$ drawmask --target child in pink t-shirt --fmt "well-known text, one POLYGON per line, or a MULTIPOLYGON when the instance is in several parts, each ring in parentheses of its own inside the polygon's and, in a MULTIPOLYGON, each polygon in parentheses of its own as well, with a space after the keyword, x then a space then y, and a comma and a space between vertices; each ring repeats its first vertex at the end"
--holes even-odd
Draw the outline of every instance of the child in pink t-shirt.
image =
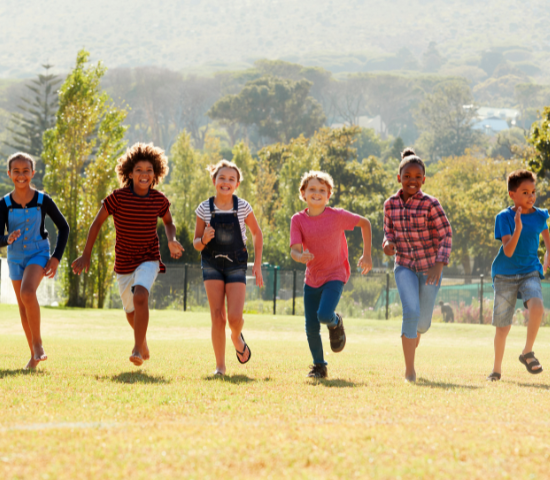
POLYGON ((364 275, 372 269, 371 250, 371 227, 368 219, 342 209, 336 209, 327 206, 334 185, 332 177, 325 172, 311 171, 302 176, 300 188, 300 196, 307 204, 307 208, 292 217, 290 238, 291 254, 293 260, 307 264, 304 289, 305 324, 308 343, 313 359, 313 364, 307 377, 316 378, 327 378, 327 364, 324 359, 320 328, 320 323, 327 324, 332 351, 339 352, 343 350, 346 340, 342 316, 335 312, 345 284, 351 276, 345 230, 353 230, 356 226, 361 227, 364 245, 363 253, 358 263, 364 275))

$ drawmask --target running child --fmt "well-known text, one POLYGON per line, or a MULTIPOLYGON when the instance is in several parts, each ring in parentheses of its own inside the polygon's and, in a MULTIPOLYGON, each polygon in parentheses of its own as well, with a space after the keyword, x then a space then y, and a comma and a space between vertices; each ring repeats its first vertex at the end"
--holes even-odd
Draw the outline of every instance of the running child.
POLYGON ((544 312, 541 281, 549 265, 548 251, 550 247, 550 236, 547 223, 549 216, 548 210, 534 207, 536 199, 536 177, 531 171, 519 170, 509 174, 507 181, 509 195, 515 205, 502 211, 496 216, 495 227, 495 238, 502 241, 502 245, 492 265, 492 276, 494 288, 494 304, 492 324, 496 327, 494 342, 495 357, 493 370, 486 380, 496 381, 501 379, 502 364, 507 336, 511 327, 517 299, 521 299, 529 314, 526 343, 519 360, 531 374, 539 374, 544 370, 532 350, 544 312), (543 268, 538 257, 539 240, 541 233, 545 244, 546 251, 543 268))
POLYGON ((327 363, 324 358, 321 334, 321 324, 328 326, 331 349, 335 352, 340 352, 345 348, 346 338, 342 315, 335 312, 345 284, 350 278, 350 268, 345 231, 360 227, 363 239, 363 253, 358 262, 363 274, 367 274, 372 268, 371 249, 371 226, 368 219, 340 208, 333 208, 328 206, 334 185, 332 177, 328 173, 317 171, 309 171, 302 176, 300 187, 300 198, 307 203, 307 208, 293 215, 291 221, 290 240, 291 256, 295 261, 306 264, 304 291, 305 329, 313 363, 307 376, 314 378, 327 378, 327 363))
POLYGON ((32 356, 25 368, 34 370, 41 361, 48 360, 42 344, 40 308, 36 293, 43 277, 54 278, 69 237, 69 227, 64 217, 50 196, 33 188, 30 183, 35 174, 35 161, 30 155, 19 152, 9 157, 7 163, 8 175, 14 184, 14 190, 0 200, 0 247, 8 246, 7 257, 10 277, 15 291, 23 327, 32 356), (46 214, 51 218, 58 230, 56 248, 50 257, 50 245, 45 223, 46 214), (9 234, 4 236, 5 229, 9 234))
POLYGON ((398 291, 403 307, 403 315, 401 335, 406 368, 405 381, 416 382, 416 374, 414 364, 416 348, 419 344, 421 335, 427 332, 430 327, 436 298, 441 284, 443 266, 449 264, 452 242, 452 230, 444 211, 437 199, 422 192, 421 187, 425 182, 425 164, 410 147, 403 151, 397 179, 401 185, 401 189, 384 202, 384 233, 383 248, 386 255, 391 256, 396 255, 394 271, 398 291))
POLYGON ((163 150, 150 144, 136 143, 119 159, 116 170, 121 188, 115 190, 103 200, 103 204, 90 228, 83 254, 72 263, 73 272, 79 275, 84 271, 88 272, 93 247, 102 226, 109 216, 113 215, 116 233, 115 256, 114 270, 116 274, 123 306, 128 321, 134 332, 135 343, 129 360, 138 367, 150 358, 146 337, 149 319, 148 301, 152 286, 159 272, 164 273, 166 268, 161 259, 157 231, 157 219, 161 217, 165 227, 171 257, 177 259, 182 256, 183 248, 176 238, 176 229, 169 209, 170 203, 165 195, 153 188, 168 174, 168 162, 163 150))
POLYGON ((208 167, 216 195, 201 203, 196 210, 196 226, 194 238, 194 248, 201 252, 201 264, 204 283, 210 307, 212 324, 211 334, 216 363, 215 375, 223 376, 226 372, 225 354, 226 340, 226 325, 228 321, 231 332, 231 337, 239 363, 244 364, 250 360, 252 353, 244 338, 242 331, 244 323, 243 314, 246 290, 246 275, 248 256, 246 245, 246 225, 251 231, 254 247, 254 263, 252 271, 255 277, 257 286, 262 287, 263 283, 261 268, 263 236, 250 204, 234 194, 243 178, 242 173, 235 163, 224 160, 208 167))

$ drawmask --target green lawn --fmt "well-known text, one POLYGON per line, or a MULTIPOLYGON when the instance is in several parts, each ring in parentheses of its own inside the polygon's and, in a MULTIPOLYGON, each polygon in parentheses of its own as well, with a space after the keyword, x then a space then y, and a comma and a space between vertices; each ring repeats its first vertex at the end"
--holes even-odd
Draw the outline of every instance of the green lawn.
POLYGON ((233 349, 228 346, 228 376, 224 379, 210 377, 214 365, 207 314, 153 310, 149 330, 150 360, 139 370, 128 361, 133 337, 121 311, 43 309, 43 339, 49 358, 35 374, 21 371, 29 356, 16 308, 0 305, 0 479, 105 479, 340 478, 544 479, 550 476, 550 328, 542 329, 534 351, 548 371, 532 377, 517 360, 525 334, 525 327, 512 327, 501 382, 490 384, 483 379, 492 370, 492 326, 435 324, 422 341, 417 357, 417 385, 404 384, 399 321, 346 320, 348 343, 343 353, 328 355, 329 380, 313 381, 305 378, 310 360, 301 317, 246 316, 245 336, 254 354, 247 366, 238 365, 233 349))

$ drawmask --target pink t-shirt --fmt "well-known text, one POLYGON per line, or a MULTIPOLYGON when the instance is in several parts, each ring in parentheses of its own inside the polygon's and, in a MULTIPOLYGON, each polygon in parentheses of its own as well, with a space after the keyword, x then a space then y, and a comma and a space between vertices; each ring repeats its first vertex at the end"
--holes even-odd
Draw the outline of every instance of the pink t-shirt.
POLYGON ((359 221, 361 217, 343 209, 326 207, 322 214, 314 217, 309 216, 306 209, 295 214, 291 220, 290 245, 302 244, 304 250, 309 250, 315 258, 306 264, 305 284, 316 289, 329 281, 337 280, 346 283, 350 276, 350 267, 348 259, 348 248, 344 230, 353 230, 359 221))

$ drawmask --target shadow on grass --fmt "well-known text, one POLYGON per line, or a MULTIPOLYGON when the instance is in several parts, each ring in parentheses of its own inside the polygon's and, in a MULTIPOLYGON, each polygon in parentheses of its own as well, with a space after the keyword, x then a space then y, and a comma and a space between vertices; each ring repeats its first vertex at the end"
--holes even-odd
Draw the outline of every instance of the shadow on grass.
POLYGON ((271 381, 270 376, 260 380, 248 377, 248 376, 240 374, 235 375, 211 375, 204 377, 205 380, 210 381, 219 381, 231 383, 235 384, 250 383, 260 381, 266 382, 271 381))
POLYGON ((96 376, 96 380, 109 380, 118 383, 133 384, 137 383, 148 384, 166 384, 171 382, 162 376, 153 376, 141 371, 133 371, 131 372, 126 372, 111 376, 104 377, 100 376, 96 376))
POLYGON ((428 380, 424 378, 418 378, 415 384, 416 386, 434 388, 448 389, 455 388, 467 389, 471 390, 480 389, 480 386, 472 385, 463 385, 451 383, 443 382, 436 382, 428 380))
POLYGON ((357 383, 346 380, 340 379, 313 379, 309 383, 314 386, 321 385, 330 388, 351 388, 365 386, 368 384, 364 383, 357 383))
POLYGON ((550 385, 546 384, 534 383, 528 383, 512 382, 521 387, 525 387, 536 388, 546 390, 550 390, 550 385))
POLYGON ((20 368, 22 369, 0 369, 0 379, 7 377, 19 375, 43 375, 47 373, 43 371, 35 369, 33 370, 20 368))

